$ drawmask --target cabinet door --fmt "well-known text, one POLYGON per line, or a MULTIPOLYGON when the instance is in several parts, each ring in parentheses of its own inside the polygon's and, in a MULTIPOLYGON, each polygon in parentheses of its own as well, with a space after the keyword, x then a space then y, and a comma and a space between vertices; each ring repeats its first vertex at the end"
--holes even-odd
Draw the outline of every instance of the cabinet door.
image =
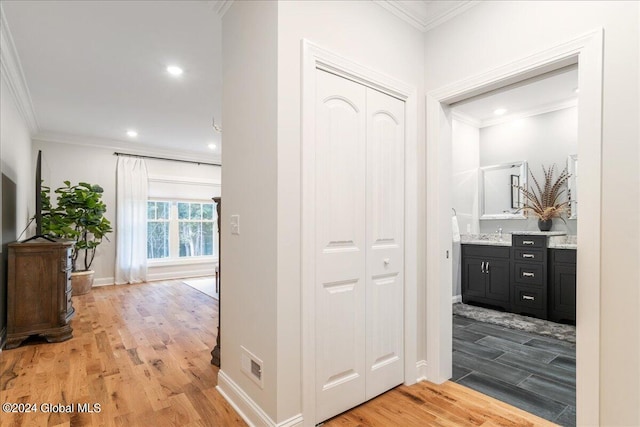
POLYGON ((556 264, 553 268, 552 287, 553 311, 562 313, 561 317, 570 320, 575 320, 576 306, 576 269, 575 265, 568 265, 556 264))
POLYGON ((509 302, 509 280, 510 262, 507 260, 500 260, 488 259, 484 269, 487 271, 486 297, 492 299, 504 302, 509 302))
POLYGON ((486 295, 486 280, 487 275, 483 271, 482 264, 486 262, 480 258, 465 257, 463 260, 463 273, 462 278, 463 296, 484 298, 486 295))

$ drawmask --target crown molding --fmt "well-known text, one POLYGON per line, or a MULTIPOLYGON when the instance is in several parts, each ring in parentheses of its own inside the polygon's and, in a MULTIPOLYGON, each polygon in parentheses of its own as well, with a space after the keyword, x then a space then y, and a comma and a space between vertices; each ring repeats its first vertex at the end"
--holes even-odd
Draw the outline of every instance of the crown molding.
POLYGON ((28 127, 32 135, 37 133, 39 129, 31 97, 21 64, 6 18, 4 10, 0 3, 0 71, 5 79, 8 87, 13 97, 18 110, 28 127))
POLYGON ((31 139, 45 143, 56 143, 88 147, 107 150, 111 150, 125 152, 132 155, 166 157, 178 160, 184 160, 198 162, 207 161, 221 163, 221 157, 209 153, 171 149, 145 144, 136 143, 105 138, 50 132, 39 132, 31 139))
POLYGON ((516 113, 503 116, 493 119, 484 120, 480 121, 480 125, 479 128, 484 128, 501 124, 515 120, 539 115, 551 112, 578 106, 578 98, 568 100, 544 105, 529 110, 521 111, 516 113))
POLYGON ((216 11, 216 12, 221 19, 231 6, 234 0, 215 0, 210 3, 212 4, 211 5, 212 9, 216 11))
POLYGON ((480 3, 480 0, 473 0, 471 1, 466 1, 451 9, 445 12, 430 19, 429 18, 425 24, 425 28, 421 31, 426 32, 450 20, 466 11, 480 3))
POLYGON ((396 0, 371 0, 397 17, 408 23, 422 32, 428 31, 442 24, 478 4, 479 0, 465 1, 443 13, 432 16, 425 17, 417 14, 403 3, 396 0))

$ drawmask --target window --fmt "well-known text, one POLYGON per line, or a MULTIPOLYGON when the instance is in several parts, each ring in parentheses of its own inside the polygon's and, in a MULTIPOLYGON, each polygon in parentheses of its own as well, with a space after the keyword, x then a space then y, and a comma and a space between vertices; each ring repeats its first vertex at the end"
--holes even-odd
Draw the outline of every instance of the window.
POLYGON ((169 239, 170 217, 170 203, 159 201, 148 201, 147 210, 147 258, 152 259, 165 258, 169 257, 169 239))
POLYGON ((162 260, 181 259, 185 260, 190 258, 217 257, 217 231, 215 203, 195 202, 148 200, 147 219, 147 254, 149 260, 162 260))

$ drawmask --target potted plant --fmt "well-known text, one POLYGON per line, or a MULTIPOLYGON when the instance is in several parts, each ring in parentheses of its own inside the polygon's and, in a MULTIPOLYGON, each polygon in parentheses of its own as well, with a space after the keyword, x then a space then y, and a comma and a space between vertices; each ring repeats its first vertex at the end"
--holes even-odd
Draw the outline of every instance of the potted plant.
POLYGON ((43 232, 54 237, 73 240, 75 244, 72 257, 72 286, 74 295, 81 295, 89 292, 93 284, 94 271, 90 269, 94 260, 97 248, 112 230, 110 222, 104 215, 106 211, 106 204, 102 201, 103 189, 100 185, 94 185, 84 182, 72 186, 70 181, 64 181, 64 186, 55 190, 57 197, 57 206, 53 208, 50 198, 50 188, 43 186, 43 232), (78 266, 80 258, 82 258, 82 263, 78 266))
POLYGON ((538 218, 538 226, 541 231, 550 231, 553 218, 560 218, 566 223, 562 215, 568 208, 569 201, 561 198, 566 189, 566 184, 570 176, 566 168, 562 171, 558 177, 554 180, 554 176, 556 167, 555 164, 547 169, 542 165, 544 177, 544 185, 541 187, 534 175, 530 172, 531 177, 535 187, 530 190, 521 186, 513 186, 519 189, 523 195, 526 203, 519 210, 532 213, 538 218))

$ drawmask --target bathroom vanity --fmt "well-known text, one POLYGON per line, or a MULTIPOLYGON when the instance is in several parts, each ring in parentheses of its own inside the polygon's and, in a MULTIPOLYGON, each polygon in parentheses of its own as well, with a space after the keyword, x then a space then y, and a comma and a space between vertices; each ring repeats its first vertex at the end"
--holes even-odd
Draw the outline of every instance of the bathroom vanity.
POLYGON ((577 244, 574 236, 565 236, 563 232, 536 232, 517 232, 512 235, 462 235, 462 302, 494 307, 507 311, 558 322, 575 323, 576 265, 576 256, 577 244))

